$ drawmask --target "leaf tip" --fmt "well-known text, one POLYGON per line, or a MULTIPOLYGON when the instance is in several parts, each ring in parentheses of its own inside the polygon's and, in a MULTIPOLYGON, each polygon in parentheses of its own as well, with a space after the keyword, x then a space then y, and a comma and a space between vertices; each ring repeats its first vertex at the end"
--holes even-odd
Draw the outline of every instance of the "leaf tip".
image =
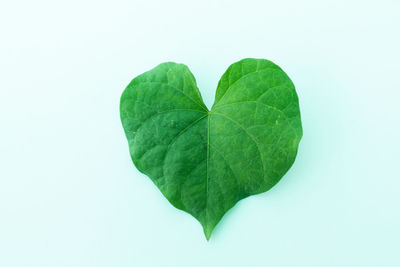
POLYGON ((203 228, 204 234, 207 240, 208 242, 210 238, 213 230, 213 228, 209 226, 204 226, 203 228))

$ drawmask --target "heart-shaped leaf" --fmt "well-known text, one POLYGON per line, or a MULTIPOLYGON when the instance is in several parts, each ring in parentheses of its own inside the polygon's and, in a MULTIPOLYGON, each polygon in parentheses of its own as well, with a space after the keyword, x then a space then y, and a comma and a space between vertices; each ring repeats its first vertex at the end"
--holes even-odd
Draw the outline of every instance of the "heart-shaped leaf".
POLYGON ((298 99, 294 85, 282 69, 270 61, 262 59, 244 59, 231 65, 219 81, 214 104, 210 112, 203 102, 194 77, 186 65, 169 62, 164 63, 133 79, 122 94, 120 106, 121 119, 128 140, 131 157, 138 170, 149 176, 172 205, 193 215, 201 223, 207 240, 224 214, 240 200, 248 196, 266 191, 275 185, 294 163, 302 133, 298 99))

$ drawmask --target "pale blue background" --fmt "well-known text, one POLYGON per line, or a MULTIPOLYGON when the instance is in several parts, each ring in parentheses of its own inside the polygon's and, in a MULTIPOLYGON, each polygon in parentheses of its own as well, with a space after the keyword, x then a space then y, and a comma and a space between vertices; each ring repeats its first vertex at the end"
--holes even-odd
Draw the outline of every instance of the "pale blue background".
POLYGON ((306 0, 302 1, 154 1, 54 1, 2 0, 0 7, 0 267, 8 267, 215 266, 325 267, 400 267, 400 177, 399 173, 400 129, 400 73, 399 1, 306 0), (195 75, 207 106, 211 106, 219 77, 230 64, 244 57, 268 58, 279 64, 295 82, 300 100, 304 132, 297 160, 283 180, 269 192, 249 198, 241 202, 223 218, 209 242, 205 240, 200 224, 189 215, 172 207, 148 178, 137 171, 131 162, 119 118, 119 96, 132 78, 164 61, 175 61, 187 64, 195 75))

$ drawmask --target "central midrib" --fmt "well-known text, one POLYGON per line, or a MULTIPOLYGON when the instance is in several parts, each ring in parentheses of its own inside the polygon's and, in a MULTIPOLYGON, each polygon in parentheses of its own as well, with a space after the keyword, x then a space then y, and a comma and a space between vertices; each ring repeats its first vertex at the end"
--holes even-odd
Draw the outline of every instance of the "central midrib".
POLYGON ((211 115, 209 111, 208 113, 207 118, 207 146, 206 165, 206 196, 205 215, 205 221, 207 226, 205 227, 208 227, 208 212, 207 214, 208 208, 208 195, 209 177, 209 166, 210 142, 210 119, 211 115))

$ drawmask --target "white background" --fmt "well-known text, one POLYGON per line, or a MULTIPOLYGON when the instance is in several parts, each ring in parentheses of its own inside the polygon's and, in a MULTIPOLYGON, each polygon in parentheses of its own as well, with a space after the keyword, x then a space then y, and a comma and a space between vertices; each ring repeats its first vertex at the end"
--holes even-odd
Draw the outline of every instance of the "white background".
POLYGON ((399 83, 400 60, 400 5, 398 0, 364 1, 345 0, 325 1, 312 0, 294 1, 154 1, 43 1, 2 1, 0 5, 0 267, 198 266, 349 267, 400 267, 399 249, 400 245, 400 180, 399 169, 400 133, 399 83), (245 199, 226 214, 207 243, 199 223, 189 215, 172 207, 148 178, 138 172, 131 162, 126 141, 119 119, 119 96, 132 78, 164 61, 174 61, 187 64, 194 74, 207 106, 212 105, 218 79, 230 64, 245 57, 268 58, 282 67, 295 83, 300 98, 304 135, 296 162, 279 184, 267 193, 245 199))

